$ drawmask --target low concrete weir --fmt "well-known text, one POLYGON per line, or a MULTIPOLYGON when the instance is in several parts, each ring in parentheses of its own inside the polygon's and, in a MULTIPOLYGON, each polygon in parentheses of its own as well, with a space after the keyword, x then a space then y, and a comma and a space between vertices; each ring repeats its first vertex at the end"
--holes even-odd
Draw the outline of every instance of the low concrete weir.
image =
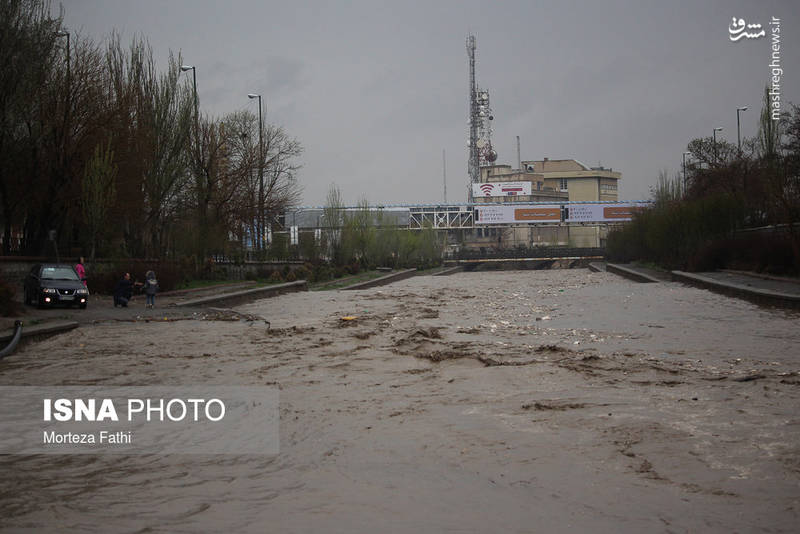
POLYGON ((459 272, 460 272, 464 269, 460 266, 454 266, 456 267, 451 267, 445 268, 442 270, 432 275, 434 276, 446 276, 459 272))
POLYGON ((221 303, 230 304, 253 301, 258 299, 271 297, 283 293, 299 291, 307 291, 308 285, 306 280, 298 280, 298 281, 260 287, 227 293, 208 296, 176 303, 175 307, 183 307, 202 306, 221 303))
POLYGON ((345 290, 350 290, 365 289, 384 285, 411 277, 416 275, 417 271, 416 269, 406 269, 377 278, 363 282, 358 283, 342 288, 345 290))

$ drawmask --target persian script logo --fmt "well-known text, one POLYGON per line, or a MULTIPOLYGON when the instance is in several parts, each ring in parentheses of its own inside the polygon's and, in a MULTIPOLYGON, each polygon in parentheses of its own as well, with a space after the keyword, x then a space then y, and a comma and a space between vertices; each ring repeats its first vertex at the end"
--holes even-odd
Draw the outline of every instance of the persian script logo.
POLYGON ((760 24, 746 24, 743 18, 732 17, 732 22, 728 29, 730 40, 735 42, 740 40, 741 38, 756 39, 767 35, 760 24), (744 31, 747 29, 752 31, 744 31))

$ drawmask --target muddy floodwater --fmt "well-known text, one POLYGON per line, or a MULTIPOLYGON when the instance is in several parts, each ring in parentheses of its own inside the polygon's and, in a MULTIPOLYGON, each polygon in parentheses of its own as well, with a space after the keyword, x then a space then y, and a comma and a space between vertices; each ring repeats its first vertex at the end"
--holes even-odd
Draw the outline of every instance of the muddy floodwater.
POLYGON ((280 389, 280 453, 276 456, 167 456, 69 455, 0 456, 0 530, 18 532, 798 532, 800 515, 800 316, 674 283, 636 284, 609 273, 569 270, 462 273, 446 277, 421 276, 370 290, 294 293, 237 307, 240 312, 262 315, 271 322, 191 320, 101 323, 28 345, 0 363, 1 385, 274 385, 280 389))

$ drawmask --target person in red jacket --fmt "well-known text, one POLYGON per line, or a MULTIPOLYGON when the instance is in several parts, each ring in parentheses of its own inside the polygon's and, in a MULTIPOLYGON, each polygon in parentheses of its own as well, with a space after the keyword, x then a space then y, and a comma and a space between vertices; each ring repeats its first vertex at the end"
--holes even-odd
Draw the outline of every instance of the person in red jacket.
POLYGON ((88 287, 87 282, 86 273, 84 265, 84 257, 81 256, 78 263, 75 265, 75 269, 80 279, 85 287, 88 287))

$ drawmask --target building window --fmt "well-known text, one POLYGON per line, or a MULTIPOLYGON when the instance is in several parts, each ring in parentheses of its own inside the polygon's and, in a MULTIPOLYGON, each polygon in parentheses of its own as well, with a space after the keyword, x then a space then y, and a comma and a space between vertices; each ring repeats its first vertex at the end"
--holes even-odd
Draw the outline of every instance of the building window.
POLYGON ((569 190, 568 189, 568 180, 565 178, 561 178, 560 180, 559 178, 560 187, 560 191, 564 192, 569 190))

